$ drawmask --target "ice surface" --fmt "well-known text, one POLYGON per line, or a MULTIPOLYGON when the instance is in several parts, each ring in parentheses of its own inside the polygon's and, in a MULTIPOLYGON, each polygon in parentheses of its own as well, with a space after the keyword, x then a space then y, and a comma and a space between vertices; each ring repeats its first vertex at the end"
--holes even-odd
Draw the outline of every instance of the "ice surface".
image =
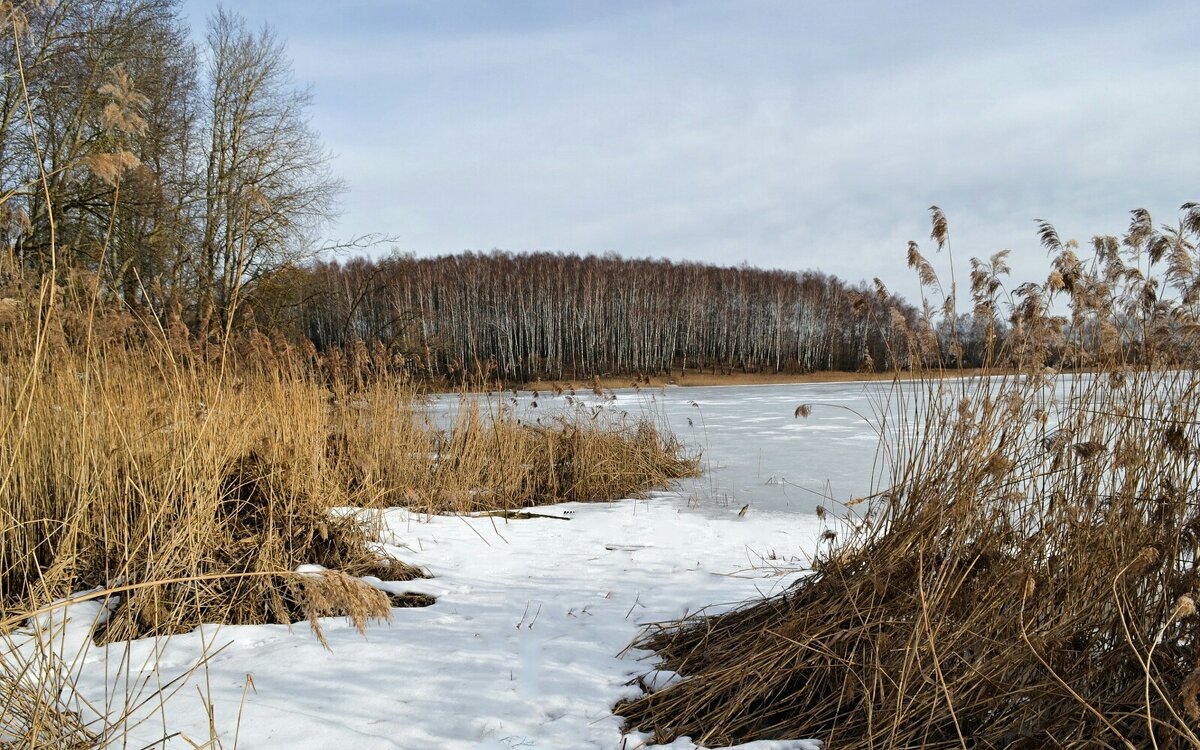
MULTIPOLYGON (((603 398, 582 390, 570 398, 541 391, 535 399, 530 391, 475 397, 493 409, 501 405, 513 410, 520 419, 545 422, 579 408, 590 415, 594 409, 609 417, 648 417, 672 431, 691 449, 703 452, 705 476, 679 483, 679 491, 689 496, 701 510, 749 505, 754 509, 808 513, 820 505, 835 505, 882 488, 887 468, 879 452, 878 429, 893 430, 900 397, 898 389, 904 389, 910 406, 918 386, 875 381, 855 381, 834 383, 618 389, 603 398), (794 409, 802 403, 814 404, 809 418, 795 418, 794 409)), ((431 403, 431 415, 442 424, 450 424, 460 397, 446 394, 431 403)))

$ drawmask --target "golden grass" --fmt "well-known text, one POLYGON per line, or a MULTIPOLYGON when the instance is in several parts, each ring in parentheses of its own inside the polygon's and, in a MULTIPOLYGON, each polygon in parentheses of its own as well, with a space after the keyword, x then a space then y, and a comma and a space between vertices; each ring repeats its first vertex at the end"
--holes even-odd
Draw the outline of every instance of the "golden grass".
POLYGON ((76 590, 161 581, 165 583, 129 592, 103 631, 108 641, 190 629, 201 622, 290 622, 307 616, 312 608, 288 573, 298 565, 315 564, 347 573, 403 579, 419 573, 397 561, 382 560, 368 551, 369 535, 353 517, 329 513, 331 508, 405 506, 429 513, 472 512, 559 501, 617 499, 696 473, 697 460, 682 456, 681 446, 647 421, 593 422, 586 411, 541 425, 521 424, 509 410, 464 395, 455 424, 439 429, 412 384, 378 375, 368 381, 328 380, 324 362, 306 362, 286 345, 253 336, 215 357, 206 342, 147 330, 131 345, 128 320, 117 334, 80 352, 67 325, 59 345, 37 350, 16 330, 9 330, 0 388, 0 505, 7 513, 0 526, 0 598, 5 622, 76 590))
POLYGON ((353 519, 331 515, 328 509, 349 496, 324 470, 329 409, 321 389, 291 375, 253 376, 231 384, 214 371, 184 369, 143 353, 114 349, 86 359, 67 350, 49 353, 37 367, 20 356, 6 358, 4 372, 13 374, 0 383, 0 416, 6 429, 0 437, 0 497, 7 514, 0 535, 0 596, 6 623, 18 613, 83 589, 158 581, 164 584, 127 594, 103 631, 107 640, 187 630, 202 622, 290 622, 304 615, 305 602, 289 595, 284 584, 294 566, 309 562, 352 572, 386 572, 393 578, 413 577, 416 571, 395 561, 382 561, 367 550, 368 536, 353 519))
MULTIPOLYGON (((562 417, 545 426, 521 424, 512 413, 465 394, 454 424, 441 428, 427 416, 428 406, 414 384, 387 375, 387 352, 356 350, 321 355, 255 334, 219 343, 191 336, 183 327, 148 328, 122 312, 92 315, 87 306, 64 306, 42 319, 36 302, 8 304, 0 329, 0 639, 7 643, 35 612, 62 608, 62 598, 87 590, 114 609, 93 634, 98 643, 185 632, 202 623, 312 623, 319 638, 318 617, 348 615, 361 630, 369 620, 390 617, 393 606, 426 606, 428 596, 392 597, 362 581, 362 575, 400 581, 422 575, 421 570, 373 551, 373 536, 358 516, 334 508, 404 506, 431 513, 474 512, 569 500, 618 499, 696 472, 698 463, 649 421, 592 422, 590 412, 562 417), (296 571, 304 565, 321 567, 319 573, 296 571)), ((88 747, 99 740, 58 704, 70 672, 49 646, 45 658, 23 668, 7 656, 0 674, 0 726, 26 746, 88 747)))
POLYGON ((510 410, 464 394, 453 426, 441 431, 428 426, 416 433, 421 442, 394 449, 373 426, 380 423, 366 412, 354 415, 359 425, 345 433, 358 436, 355 449, 380 471, 380 486, 387 488, 378 498, 361 498, 362 505, 399 504, 430 512, 466 513, 569 501, 598 501, 634 496, 698 472, 698 459, 684 456, 682 446, 648 420, 610 419, 593 422, 590 412, 578 411, 557 417, 545 425, 521 423, 510 410))

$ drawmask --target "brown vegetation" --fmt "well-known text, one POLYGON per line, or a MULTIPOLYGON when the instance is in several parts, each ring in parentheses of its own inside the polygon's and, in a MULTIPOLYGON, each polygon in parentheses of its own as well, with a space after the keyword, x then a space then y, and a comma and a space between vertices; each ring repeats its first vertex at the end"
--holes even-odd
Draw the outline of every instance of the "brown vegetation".
POLYGON ((331 516, 328 509, 346 494, 322 466, 329 421, 324 391, 289 373, 248 375, 232 383, 215 368, 185 365, 142 348, 103 346, 84 356, 65 346, 39 353, 18 335, 7 339, 0 390, 0 471, 0 497, 7 512, 0 534, 0 603, 9 624, 20 613, 82 589, 159 582, 164 585, 127 594, 105 628, 105 639, 118 639, 190 629, 201 622, 290 622, 304 616, 305 602, 287 593, 288 572, 301 563, 404 580, 417 571, 367 552, 367 534, 353 518, 331 516))
MULTIPOLYGON (((9 635, 35 612, 62 606, 61 599, 89 589, 113 610, 94 635, 101 642, 188 631, 202 623, 287 623, 339 614, 350 616, 361 629, 369 618, 389 617, 393 606, 429 605, 428 596, 391 597, 361 580, 367 574, 386 580, 407 580, 422 571, 378 554, 365 519, 336 507, 407 506, 423 512, 470 512, 569 500, 623 498, 696 471, 697 463, 650 422, 592 420, 590 411, 533 426, 475 396, 464 396, 455 423, 440 429, 411 383, 386 376, 386 363, 307 356, 262 336, 236 337, 223 344, 145 326, 119 313, 59 303, 51 319, 39 319, 39 308, 24 303, 15 319, 0 327, 0 530, 0 625, 9 635)), ((0 672, 0 702, 31 739, 41 731, 72 737, 74 723, 53 713, 60 678, 38 669, 0 672), (30 675, 43 682, 31 693, 30 675)))
MULTIPOLYGON (((1200 591, 1195 555, 1200 534, 1200 391, 1191 368, 1196 337, 1197 263, 1191 252, 1200 229, 1200 213, 1189 204, 1179 229, 1157 230, 1139 210, 1124 240, 1096 238, 1094 258, 1082 259, 1045 224, 1041 235, 1054 264, 1047 282, 1005 290, 999 274, 979 273, 971 279, 975 310, 985 328, 1002 307, 1010 310, 1014 337, 991 360, 1020 374, 900 384, 908 404, 898 412, 891 488, 854 506, 845 522, 832 526, 810 574, 781 595, 722 614, 655 626, 636 645, 658 652, 664 668, 685 674, 686 680, 618 706, 618 713, 662 743, 684 734, 705 745, 768 738, 818 737, 832 748, 1200 747, 1196 597, 1200 591), (1096 368, 1095 374, 1065 377, 1046 367, 1050 359, 1096 368)), ((934 222, 936 240, 945 242, 945 218, 934 222)), ((929 267, 922 282, 937 284, 929 267)))
POLYGON ((348 364, 335 371, 318 356, 316 372, 285 344, 252 337, 221 348, 186 335, 155 340, 135 324, 101 316, 95 328, 116 340, 106 344, 94 334, 86 354, 69 343, 82 315, 63 309, 58 346, 31 346, 22 325, 7 332, 0 389, 0 499, 9 514, 0 531, 0 598, 7 616, 85 588, 153 581, 178 581, 128 595, 107 627, 106 638, 123 638, 190 628, 201 622, 291 622, 304 614, 304 602, 283 585, 295 565, 310 563, 348 572, 404 579, 416 572, 366 553, 366 533, 352 517, 330 515, 330 508, 404 506, 428 512, 472 512, 550 502, 621 498, 696 472, 697 464, 649 421, 592 420, 590 411, 540 424, 522 424, 510 411, 464 396, 454 424, 439 429, 412 385, 377 374, 363 387, 329 379, 333 372, 347 378, 348 364))

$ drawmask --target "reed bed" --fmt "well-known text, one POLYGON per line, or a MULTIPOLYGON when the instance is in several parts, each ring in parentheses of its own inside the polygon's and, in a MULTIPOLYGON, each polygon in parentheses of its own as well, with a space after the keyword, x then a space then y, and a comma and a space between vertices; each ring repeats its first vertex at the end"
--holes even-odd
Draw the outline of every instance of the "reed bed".
POLYGON ((358 498, 362 506, 402 505, 429 513, 474 513, 569 501, 601 501, 640 495, 649 489, 666 487, 673 480, 698 474, 699 464, 668 431, 647 418, 634 419, 624 415, 596 417, 598 413, 578 407, 534 423, 521 420, 515 411, 480 394, 463 394, 451 425, 440 430, 429 418, 405 422, 413 430, 396 430, 394 420, 383 419, 366 409, 345 413, 337 439, 358 462, 341 462, 354 476, 352 483, 377 472, 378 496, 358 498))
POLYGON ((179 325, 159 327, 89 302, 73 305, 67 295, 49 315, 45 301, 6 297, 0 322, 0 666, 0 745, 7 747, 92 747, 114 741, 120 716, 85 721, 60 703, 72 686, 73 660, 52 640, 40 645, 35 655, 20 656, 17 644, 28 642, 30 617, 59 611, 82 596, 104 603, 92 635, 98 644, 185 632, 203 623, 312 623, 319 638, 318 617, 346 615, 362 630, 370 620, 390 618, 394 607, 430 604, 428 596, 391 596, 363 581, 363 575, 406 581, 424 572, 380 553, 365 517, 349 509, 403 506, 430 513, 462 513, 560 501, 618 499, 696 472, 697 461, 651 422, 603 422, 565 416, 545 426, 523 424, 511 413, 465 396, 456 423, 443 429, 432 422, 419 384, 393 374, 389 352, 364 348, 326 353, 258 334, 198 338, 179 325))
POLYGON ((324 470, 329 408, 323 391, 293 374, 246 371, 237 381, 215 369, 182 367, 144 349, 113 345, 82 355, 68 347, 44 352, 36 363, 30 353, 9 352, 0 389, 0 414, 5 428, 0 440, 0 497, 7 514, 0 532, 0 596, 6 624, 20 623, 20 614, 81 590, 159 583, 127 592, 100 635, 106 641, 189 630, 202 622, 291 622, 306 616, 306 602, 287 585, 297 565, 316 564, 336 570, 402 580, 419 575, 414 568, 369 552, 369 535, 354 518, 330 514, 331 506, 351 498, 324 470))
MULTIPOLYGON (((1008 294, 989 272, 972 277, 976 315, 1008 311, 1009 333, 992 360, 1017 374, 901 384, 907 407, 894 414, 890 488, 853 506, 840 526, 842 536, 817 552, 810 573, 781 594, 724 613, 651 626, 635 645, 657 652, 663 668, 682 673, 684 680, 616 707, 630 724, 664 743, 684 734, 707 746, 773 738, 818 737, 830 748, 1200 748, 1200 665, 1196 653, 1197 541, 1200 537, 1200 382, 1193 371, 1195 266, 1189 254, 1197 228, 1194 209, 1180 233, 1153 230, 1138 211, 1124 241, 1097 237, 1094 258, 1083 260, 1045 224, 1041 232, 1054 266, 1045 284, 1025 285, 1008 294), (1089 374, 1061 374, 1066 365, 1088 368, 1089 374)), ((916 349, 931 338, 917 329, 908 337, 916 349)), ((931 268, 922 268, 927 288, 938 285, 931 268)))
MULTIPOLYGON (((303 564, 400 580, 419 575, 415 569, 369 552, 369 534, 351 514, 329 512, 335 508, 404 506, 431 513, 467 513, 562 501, 617 499, 696 473, 698 461, 651 421, 592 421, 586 411, 541 425, 524 424, 510 411, 465 394, 454 425, 440 429, 430 417, 415 383, 387 376, 381 364, 371 377, 330 377, 326 359, 262 337, 250 337, 219 357, 205 350, 212 345, 188 336, 139 331, 144 340, 131 345, 129 329, 112 340, 95 338, 88 351, 80 352, 65 333, 58 344, 37 353, 12 329, 0 390, 0 501, 8 514, 0 531, 0 596, 7 618, 80 590, 153 581, 171 582, 129 593, 103 631, 108 640, 187 630, 202 622, 288 622, 305 617, 304 586, 288 585, 290 571, 303 564)), ((367 353, 357 376, 373 361, 367 353)))

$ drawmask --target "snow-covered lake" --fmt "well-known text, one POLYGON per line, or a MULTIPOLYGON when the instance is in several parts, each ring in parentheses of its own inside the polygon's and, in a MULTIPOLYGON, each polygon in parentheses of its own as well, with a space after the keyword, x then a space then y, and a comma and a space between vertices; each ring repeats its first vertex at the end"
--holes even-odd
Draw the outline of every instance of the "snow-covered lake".
MULTIPOLYGON (((896 392, 891 383, 865 381, 808 384, 616 389, 602 397, 582 390, 573 396, 527 391, 471 397, 485 400, 494 409, 501 403, 526 421, 546 420, 578 410, 600 409, 608 418, 649 418, 674 433, 690 450, 702 452, 704 476, 680 482, 676 490, 702 511, 748 505, 757 510, 810 513, 819 505, 841 502, 871 492, 885 476, 877 432, 885 416, 898 413, 896 392), (812 404, 812 413, 804 419, 794 416, 797 405, 812 404)), ((450 422, 461 397, 445 395, 434 398, 430 408, 442 425, 450 422)))
MULTIPOLYGON (((170 680, 193 666, 202 650, 221 648, 161 709, 155 700, 137 712, 149 721, 135 728, 127 746, 186 747, 210 741, 208 703, 221 748, 602 748, 609 750, 640 748, 645 738, 625 735, 610 706, 632 690, 627 683, 653 666, 646 652, 622 653, 643 624, 682 616, 708 605, 724 606, 775 592, 801 573, 818 543, 823 523, 811 512, 827 495, 841 501, 870 490, 878 473, 873 415, 886 398, 886 384, 841 383, 814 385, 689 388, 616 392, 615 401, 580 395, 584 408, 616 409, 663 418, 682 439, 704 452, 706 476, 646 498, 594 504, 565 504, 538 509, 556 517, 508 521, 490 518, 420 517, 399 509, 383 513, 385 549, 432 572, 431 580, 394 585, 394 590, 432 593, 438 601, 428 608, 393 610, 393 622, 370 627, 365 638, 336 617, 323 625, 331 650, 325 650, 305 625, 212 627, 170 639, 89 649, 78 662, 79 693, 95 707, 116 704, 147 663, 160 663, 153 680, 170 680), (792 413, 801 402, 815 404, 811 417, 797 420, 792 413)), ((79 604, 59 639, 70 658, 96 608, 79 604)), ((537 419, 569 405, 564 398, 541 394, 535 410, 524 393, 517 400, 527 419, 537 419)), ((794 737, 791 743, 753 743, 759 750, 810 750, 818 746, 794 737)), ((85 716, 94 712, 77 698, 71 706, 85 716)), ((453 409, 454 399, 439 399, 430 407, 453 409)), ((681 739, 676 750, 695 746, 681 739)))
POLYGON ((634 411, 635 400, 648 415, 661 409, 671 429, 688 444, 703 451, 705 476, 682 484, 680 488, 699 500, 702 507, 749 504, 752 509, 786 512, 811 513, 818 505, 847 500, 871 492, 880 477, 878 426, 883 408, 889 404, 889 384, 860 382, 848 383, 679 388, 619 394, 614 404, 634 411), (797 418, 794 409, 804 402, 814 406, 809 417, 797 418))

